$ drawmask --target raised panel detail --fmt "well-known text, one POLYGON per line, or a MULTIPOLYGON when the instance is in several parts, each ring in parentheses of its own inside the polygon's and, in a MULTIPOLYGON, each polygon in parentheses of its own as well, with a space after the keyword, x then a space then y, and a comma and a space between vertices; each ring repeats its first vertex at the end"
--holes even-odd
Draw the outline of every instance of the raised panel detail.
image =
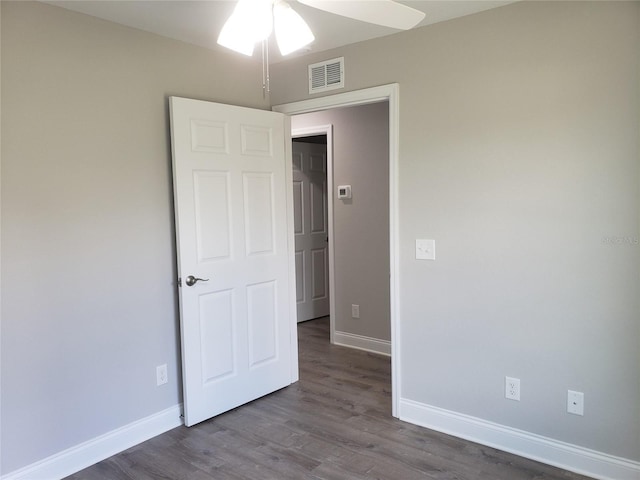
POLYGON ((201 295, 199 299, 199 314, 201 337, 201 348, 202 380, 204 385, 235 374, 235 349, 236 337, 234 327, 233 290, 225 290, 201 295))
POLYGON ((304 273, 305 269, 304 262, 304 251, 296 251, 295 254, 296 281, 296 299, 297 303, 303 303, 305 300, 305 277, 304 273))
POLYGON ((273 133, 271 128, 241 125, 241 150, 243 155, 247 155, 271 157, 273 156, 273 146, 272 135, 273 133))
POLYGON ((292 154, 293 169, 295 171, 302 171, 303 169, 302 163, 303 161, 303 157, 302 153, 298 152, 296 152, 292 154))
POLYGON ((327 297, 327 279, 325 274, 327 261, 326 254, 326 248, 319 249, 315 249, 311 251, 312 285, 312 299, 316 300, 327 297))
POLYGON ((311 219, 311 233, 324 233, 327 231, 326 226, 326 212, 325 208, 326 203, 325 194, 326 191, 325 182, 316 181, 310 183, 310 197, 311 219))
POLYGON ((319 172, 324 173, 326 170, 326 155, 318 155, 310 154, 310 170, 314 172, 319 172))
POLYGON ((275 253, 274 248, 274 242, 275 222, 273 204, 273 179, 271 173, 256 173, 243 173, 246 251, 248 256, 259 254, 275 253))
POLYGON ((278 350, 277 341, 277 309, 276 305, 277 291, 276 280, 247 286, 247 306, 249 337, 249 364, 252 368, 276 359, 278 350))
POLYGON ((192 150, 198 152, 219 153, 228 154, 228 126, 226 122, 222 122, 203 120, 191 119, 191 142, 192 150))
POLYGON ((198 263, 203 262, 227 259, 231 258, 231 227, 230 223, 231 211, 229 176, 229 172, 201 171, 193 171, 194 187, 196 240, 198 263))
POLYGON ((304 208, 303 181, 294 181, 293 184, 294 210, 294 234, 303 234, 305 229, 303 212, 304 208))

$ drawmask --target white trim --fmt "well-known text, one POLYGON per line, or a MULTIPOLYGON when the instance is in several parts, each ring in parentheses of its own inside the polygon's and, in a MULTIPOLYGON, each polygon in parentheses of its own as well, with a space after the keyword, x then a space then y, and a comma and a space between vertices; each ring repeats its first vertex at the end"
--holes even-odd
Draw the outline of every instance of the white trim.
POLYGON ((292 138, 296 138, 314 135, 325 135, 327 142, 326 158, 327 168, 327 178, 326 176, 327 187, 328 242, 329 284, 329 303, 330 325, 330 342, 335 344, 335 319, 336 315, 335 306, 335 258, 334 254, 335 250, 335 244, 333 218, 334 211, 333 198, 333 140, 332 136, 333 130, 333 125, 329 124, 292 129, 291 133, 292 138))
POLYGON ((292 140, 290 135, 291 129, 291 120, 289 116, 284 116, 284 125, 285 177, 287 220, 287 240, 289 256, 288 261, 289 298, 290 332, 290 383, 296 383, 299 379, 298 337, 297 324, 296 289, 295 248, 293 190, 292 140))
POLYGON ((399 84, 391 84, 343 93, 278 105, 273 106, 271 110, 290 115, 294 115, 329 109, 366 104, 390 100, 393 97, 397 98, 399 84))
POLYGON ((362 350, 387 356, 391 356, 391 342, 386 340, 382 340, 370 337, 353 334, 352 333, 336 331, 335 334, 335 344, 346 347, 362 350))
POLYGON ((640 462, 630 460, 585 448, 463 414, 424 404, 402 398, 400 402, 400 419, 417 425, 458 437, 577 473, 604 480, 638 480, 640 476, 640 462))
POLYGON ((399 84, 389 84, 365 89, 285 104, 273 106, 272 110, 290 115, 306 113, 334 108, 366 104, 384 101, 389 101, 389 216, 390 264, 390 299, 392 394, 392 415, 398 417, 399 401, 401 393, 400 375, 401 341, 399 295, 400 290, 399 279, 399 249, 398 176, 399 154, 399 84))
POLYGON ((182 415, 182 405, 180 404, 131 423, 51 456, 15 471, 2 475, 1 480, 49 480, 60 479, 70 475, 145 441, 183 424, 182 415))

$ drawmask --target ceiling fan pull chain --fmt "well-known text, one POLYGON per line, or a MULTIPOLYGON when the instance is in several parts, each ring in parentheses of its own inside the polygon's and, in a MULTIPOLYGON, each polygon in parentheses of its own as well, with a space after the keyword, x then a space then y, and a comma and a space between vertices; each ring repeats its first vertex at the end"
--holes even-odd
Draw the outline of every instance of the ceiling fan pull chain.
POLYGON ((263 98, 266 98, 267 94, 270 94, 270 87, 269 64, 269 53, 268 40, 262 40, 262 68, 263 86, 262 84, 263 92, 263 98))
POLYGON ((262 56, 262 80, 263 98, 266 98, 266 80, 265 59, 265 41, 263 40, 261 44, 262 56))
POLYGON ((269 45, 268 38, 264 40, 266 55, 266 90, 267 94, 270 94, 270 81, 269 60, 269 45))
POLYGON ((263 85, 263 99, 270 93, 270 87, 269 64, 269 52, 268 39, 262 40, 262 63, 263 85))

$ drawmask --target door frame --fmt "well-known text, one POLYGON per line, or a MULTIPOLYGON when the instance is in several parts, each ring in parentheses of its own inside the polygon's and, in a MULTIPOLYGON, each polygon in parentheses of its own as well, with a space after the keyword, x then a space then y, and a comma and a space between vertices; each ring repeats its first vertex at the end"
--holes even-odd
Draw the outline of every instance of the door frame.
POLYGON ((399 83, 391 84, 289 103, 272 106, 272 110, 289 115, 293 115, 318 111, 387 101, 389 105, 389 226, 390 256, 390 308, 391 346, 392 416, 399 417, 398 409, 401 390, 400 378, 401 366, 401 330, 399 298, 400 291, 399 276, 399 263, 400 259, 399 250, 398 174, 399 154, 399 83))
POLYGON ((335 296, 334 255, 334 237, 333 214, 333 140, 332 136, 333 130, 333 125, 329 124, 325 125, 314 125, 314 126, 291 129, 291 138, 298 138, 316 135, 325 135, 327 140, 326 151, 326 178, 327 200, 328 247, 329 291, 330 334, 330 342, 334 344, 335 328, 335 305, 334 300, 335 296))

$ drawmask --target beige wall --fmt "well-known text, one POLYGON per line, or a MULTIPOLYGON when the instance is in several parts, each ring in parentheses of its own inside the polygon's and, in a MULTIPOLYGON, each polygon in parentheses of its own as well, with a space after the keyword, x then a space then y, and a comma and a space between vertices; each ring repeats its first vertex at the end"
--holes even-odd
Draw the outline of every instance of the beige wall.
POLYGON ((262 98, 260 66, 238 56, 221 54, 36 2, 2 2, 2 383, 2 473, 6 473, 181 402, 168 113, 169 94, 268 109, 268 102, 262 98), (168 363, 169 385, 155 387, 155 366, 168 363))
POLYGON ((381 340, 390 340, 389 297, 389 122, 388 102, 374 104, 337 109, 294 116, 292 120, 292 129, 329 124, 333 126, 333 177, 334 191, 328 193, 333 196, 335 286, 335 330, 381 340), (337 185, 352 185, 352 200, 348 201, 337 200, 337 185), (360 305, 360 319, 352 319, 351 314, 351 304, 360 305))
POLYGON ((307 99, 307 64, 340 56, 345 57, 346 91, 398 82, 400 86, 400 157, 399 164, 401 397, 423 405, 437 407, 626 458, 640 461, 640 146, 640 2, 520 2, 506 7, 278 64, 272 68, 273 104, 307 99), (435 238, 437 255, 436 262, 418 262, 413 255, 415 238, 435 238), (585 416, 566 414, 567 389, 585 392, 585 416), (522 379, 522 401, 504 400, 504 375, 522 379))

